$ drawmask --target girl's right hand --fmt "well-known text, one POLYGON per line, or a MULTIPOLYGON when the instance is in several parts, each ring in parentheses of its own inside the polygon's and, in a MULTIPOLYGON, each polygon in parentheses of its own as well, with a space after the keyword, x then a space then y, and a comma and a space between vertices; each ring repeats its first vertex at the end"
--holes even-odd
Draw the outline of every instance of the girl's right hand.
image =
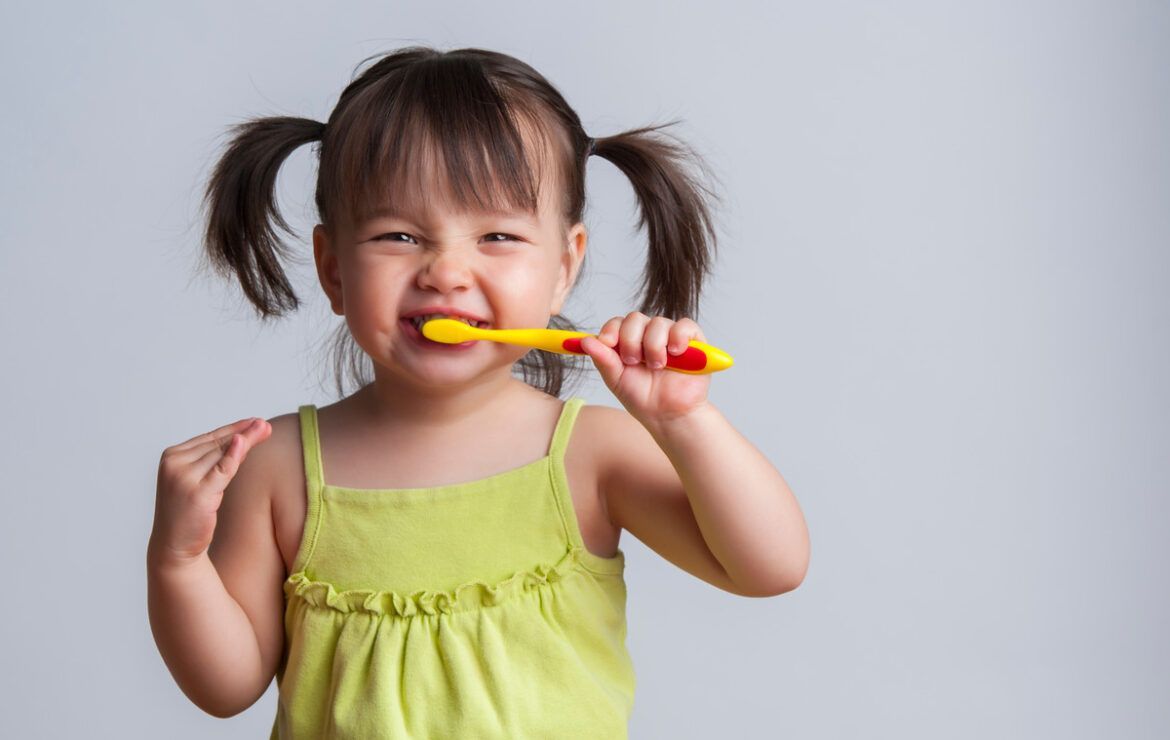
POLYGON ((149 548, 159 564, 182 565, 193 562, 203 556, 211 542, 224 491, 252 447, 265 441, 272 433, 271 425, 263 419, 249 417, 165 449, 162 454, 159 467, 154 521, 149 548))

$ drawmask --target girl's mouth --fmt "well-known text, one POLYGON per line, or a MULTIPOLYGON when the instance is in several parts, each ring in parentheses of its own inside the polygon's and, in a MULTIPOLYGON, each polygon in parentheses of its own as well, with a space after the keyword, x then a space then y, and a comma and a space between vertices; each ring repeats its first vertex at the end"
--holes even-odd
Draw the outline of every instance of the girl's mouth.
POLYGON ((425 337, 412 319, 402 318, 400 321, 404 334, 419 346, 437 350, 462 351, 469 349, 479 342, 477 340, 470 340, 466 342, 451 344, 436 342, 425 337))

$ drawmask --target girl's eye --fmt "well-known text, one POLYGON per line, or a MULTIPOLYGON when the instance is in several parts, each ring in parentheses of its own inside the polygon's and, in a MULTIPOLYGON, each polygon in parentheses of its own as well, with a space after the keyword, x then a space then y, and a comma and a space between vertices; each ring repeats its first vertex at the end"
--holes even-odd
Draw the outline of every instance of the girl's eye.
MULTIPOLYGON (((383 234, 375 237, 374 240, 377 241, 383 240, 386 237, 406 236, 407 238, 414 238, 409 236, 409 235, 401 232, 393 232, 391 233, 383 234)), ((397 241, 394 239, 389 239, 392 241, 397 241)))
MULTIPOLYGON (((494 241, 498 242, 507 241, 520 241, 516 236, 504 233, 491 233, 487 235, 489 241, 494 241), (503 237, 503 239, 494 239, 489 237, 498 237, 503 237)), ((391 232, 374 237, 374 241, 386 240, 388 236, 390 241, 399 241, 393 237, 403 236, 413 240, 411 236, 402 232, 391 232)))

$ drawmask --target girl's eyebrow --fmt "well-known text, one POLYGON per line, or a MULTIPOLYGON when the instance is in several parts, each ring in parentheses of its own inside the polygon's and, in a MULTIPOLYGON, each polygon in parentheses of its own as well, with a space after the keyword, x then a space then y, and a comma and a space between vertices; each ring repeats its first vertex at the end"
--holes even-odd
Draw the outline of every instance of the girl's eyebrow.
MULTIPOLYGON (((473 213, 472 217, 480 219, 507 218, 520 220, 534 226, 538 225, 538 218, 532 214, 522 210, 489 210, 473 213)), ((383 207, 370 212, 364 221, 368 222, 380 218, 394 219, 415 222, 410 216, 399 212, 391 208, 383 207)))

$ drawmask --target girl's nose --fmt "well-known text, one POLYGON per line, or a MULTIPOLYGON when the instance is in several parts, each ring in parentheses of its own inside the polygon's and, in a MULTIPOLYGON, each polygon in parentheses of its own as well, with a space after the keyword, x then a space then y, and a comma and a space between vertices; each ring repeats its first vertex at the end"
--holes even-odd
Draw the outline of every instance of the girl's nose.
POLYGON ((424 288, 431 288, 437 291, 445 293, 460 287, 465 287, 471 285, 473 279, 467 255, 461 253, 457 250, 447 250, 434 253, 427 263, 421 267, 418 273, 418 286, 424 288))

